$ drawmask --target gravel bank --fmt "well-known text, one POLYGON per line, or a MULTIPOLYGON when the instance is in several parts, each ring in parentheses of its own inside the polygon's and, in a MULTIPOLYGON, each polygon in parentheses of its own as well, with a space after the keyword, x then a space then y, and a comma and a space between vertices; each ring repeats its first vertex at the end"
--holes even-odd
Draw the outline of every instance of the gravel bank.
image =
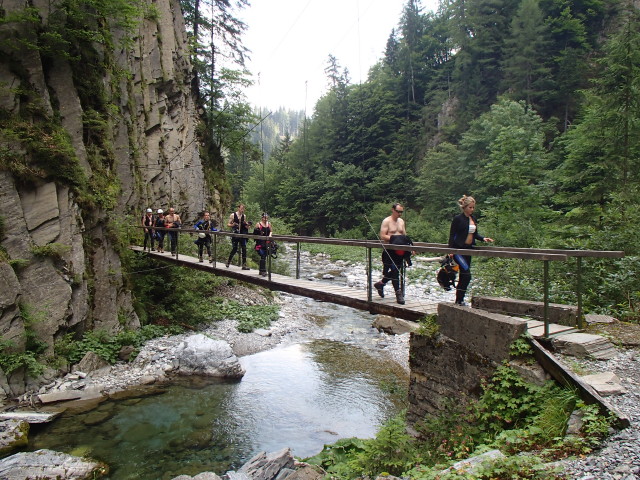
POLYGON ((564 462, 566 466, 565 471, 567 478, 585 480, 633 480, 640 479, 640 350, 635 348, 627 350, 622 350, 616 358, 606 361, 595 361, 571 359, 566 363, 576 362, 584 369, 587 374, 610 371, 616 373, 627 392, 624 394, 606 398, 618 412, 629 417, 631 423, 630 427, 611 436, 597 452, 584 458, 564 462))

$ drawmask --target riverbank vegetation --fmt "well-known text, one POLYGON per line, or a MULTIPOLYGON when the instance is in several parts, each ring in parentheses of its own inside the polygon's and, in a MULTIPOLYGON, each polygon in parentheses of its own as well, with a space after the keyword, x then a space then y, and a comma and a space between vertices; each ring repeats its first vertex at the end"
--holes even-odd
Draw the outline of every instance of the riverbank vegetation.
MULTIPOLYGON (((483 383, 481 396, 476 400, 470 399, 465 403, 453 398, 443 411, 410 427, 416 433, 411 435, 403 413, 387 421, 373 439, 343 439, 325 447, 319 454, 304 460, 322 468, 330 478, 345 479, 391 475, 415 480, 476 479, 546 479, 563 478, 553 462, 570 456, 589 454, 608 433, 611 423, 610 419, 600 414, 596 405, 586 405, 575 392, 550 381, 541 386, 528 384, 506 361, 487 382, 483 383), (455 462, 498 449, 503 453, 498 456, 489 455, 470 474, 468 467, 459 471, 448 468, 455 462), (569 430, 569 420, 572 416, 581 418, 581 427, 569 430)), ((524 339, 520 339, 512 346, 512 356, 521 359, 531 358, 531 352, 524 339)))

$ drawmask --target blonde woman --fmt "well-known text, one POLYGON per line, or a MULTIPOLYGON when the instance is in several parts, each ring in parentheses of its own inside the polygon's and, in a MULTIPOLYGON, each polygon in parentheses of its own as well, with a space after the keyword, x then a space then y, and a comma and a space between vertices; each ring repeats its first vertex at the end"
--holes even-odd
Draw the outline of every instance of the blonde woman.
MULTIPOLYGON (((460 249, 472 249, 476 240, 486 242, 493 242, 493 238, 485 237, 479 234, 477 221, 473 214, 475 210, 476 203, 474 198, 470 196, 464 195, 457 201, 462 212, 455 216, 451 224, 448 245, 453 248, 460 249)), ((471 280, 471 274, 470 270, 471 262, 471 256, 465 255, 455 254, 454 259, 459 266, 459 279, 456 288, 456 296, 455 303, 459 305, 465 306, 464 299, 467 288, 471 280)))

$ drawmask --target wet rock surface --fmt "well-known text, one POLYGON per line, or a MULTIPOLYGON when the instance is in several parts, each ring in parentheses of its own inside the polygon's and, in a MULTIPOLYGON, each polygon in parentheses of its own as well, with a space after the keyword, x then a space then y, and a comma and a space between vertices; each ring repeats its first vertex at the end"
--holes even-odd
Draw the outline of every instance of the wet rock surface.
POLYGON ((50 478, 69 480, 80 480, 97 478, 106 472, 106 467, 98 462, 50 450, 38 450, 34 452, 21 452, 0 460, 0 478, 7 480, 41 479, 50 478))

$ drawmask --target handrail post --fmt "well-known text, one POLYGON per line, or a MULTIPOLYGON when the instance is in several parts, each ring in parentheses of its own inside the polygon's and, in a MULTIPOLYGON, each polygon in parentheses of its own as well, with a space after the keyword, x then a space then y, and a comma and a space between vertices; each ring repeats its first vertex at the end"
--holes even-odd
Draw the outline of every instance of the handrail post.
POLYGON ((578 256, 577 259, 577 287, 576 285, 577 293, 577 316, 578 328, 584 329, 584 320, 582 312, 582 257, 578 256))
POLYGON ((176 260, 178 260, 179 248, 179 241, 180 239, 178 230, 181 229, 179 228, 181 227, 177 228, 175 233, 176 237, 176 247, 175 256, 176 260))
POLYGON ((543 286, 544 292, 544 337, 547 338, 549 337, 549 260, 544 260, 543 286))
POLYGON ((296 242, 296 279, 300 279, 300 263, 301 257, 300 259, 301 251, 301 246, 300 242, 296 242))
POLYGON ((371 247, 367 247, 366 251, 367 269, 367 301, 372 303, 372 251, 371 247))
POLYGON ((271 252, 269 248, 267 248, 267 264, 268 280, 271 281, 272 265, 272 257, 271 252))
POLYGON ((217 233, 214 233, 213 238, 213 262, 211 262, 213 267, 216 268, 217 258, 217 237, 218 237, 217 233))

